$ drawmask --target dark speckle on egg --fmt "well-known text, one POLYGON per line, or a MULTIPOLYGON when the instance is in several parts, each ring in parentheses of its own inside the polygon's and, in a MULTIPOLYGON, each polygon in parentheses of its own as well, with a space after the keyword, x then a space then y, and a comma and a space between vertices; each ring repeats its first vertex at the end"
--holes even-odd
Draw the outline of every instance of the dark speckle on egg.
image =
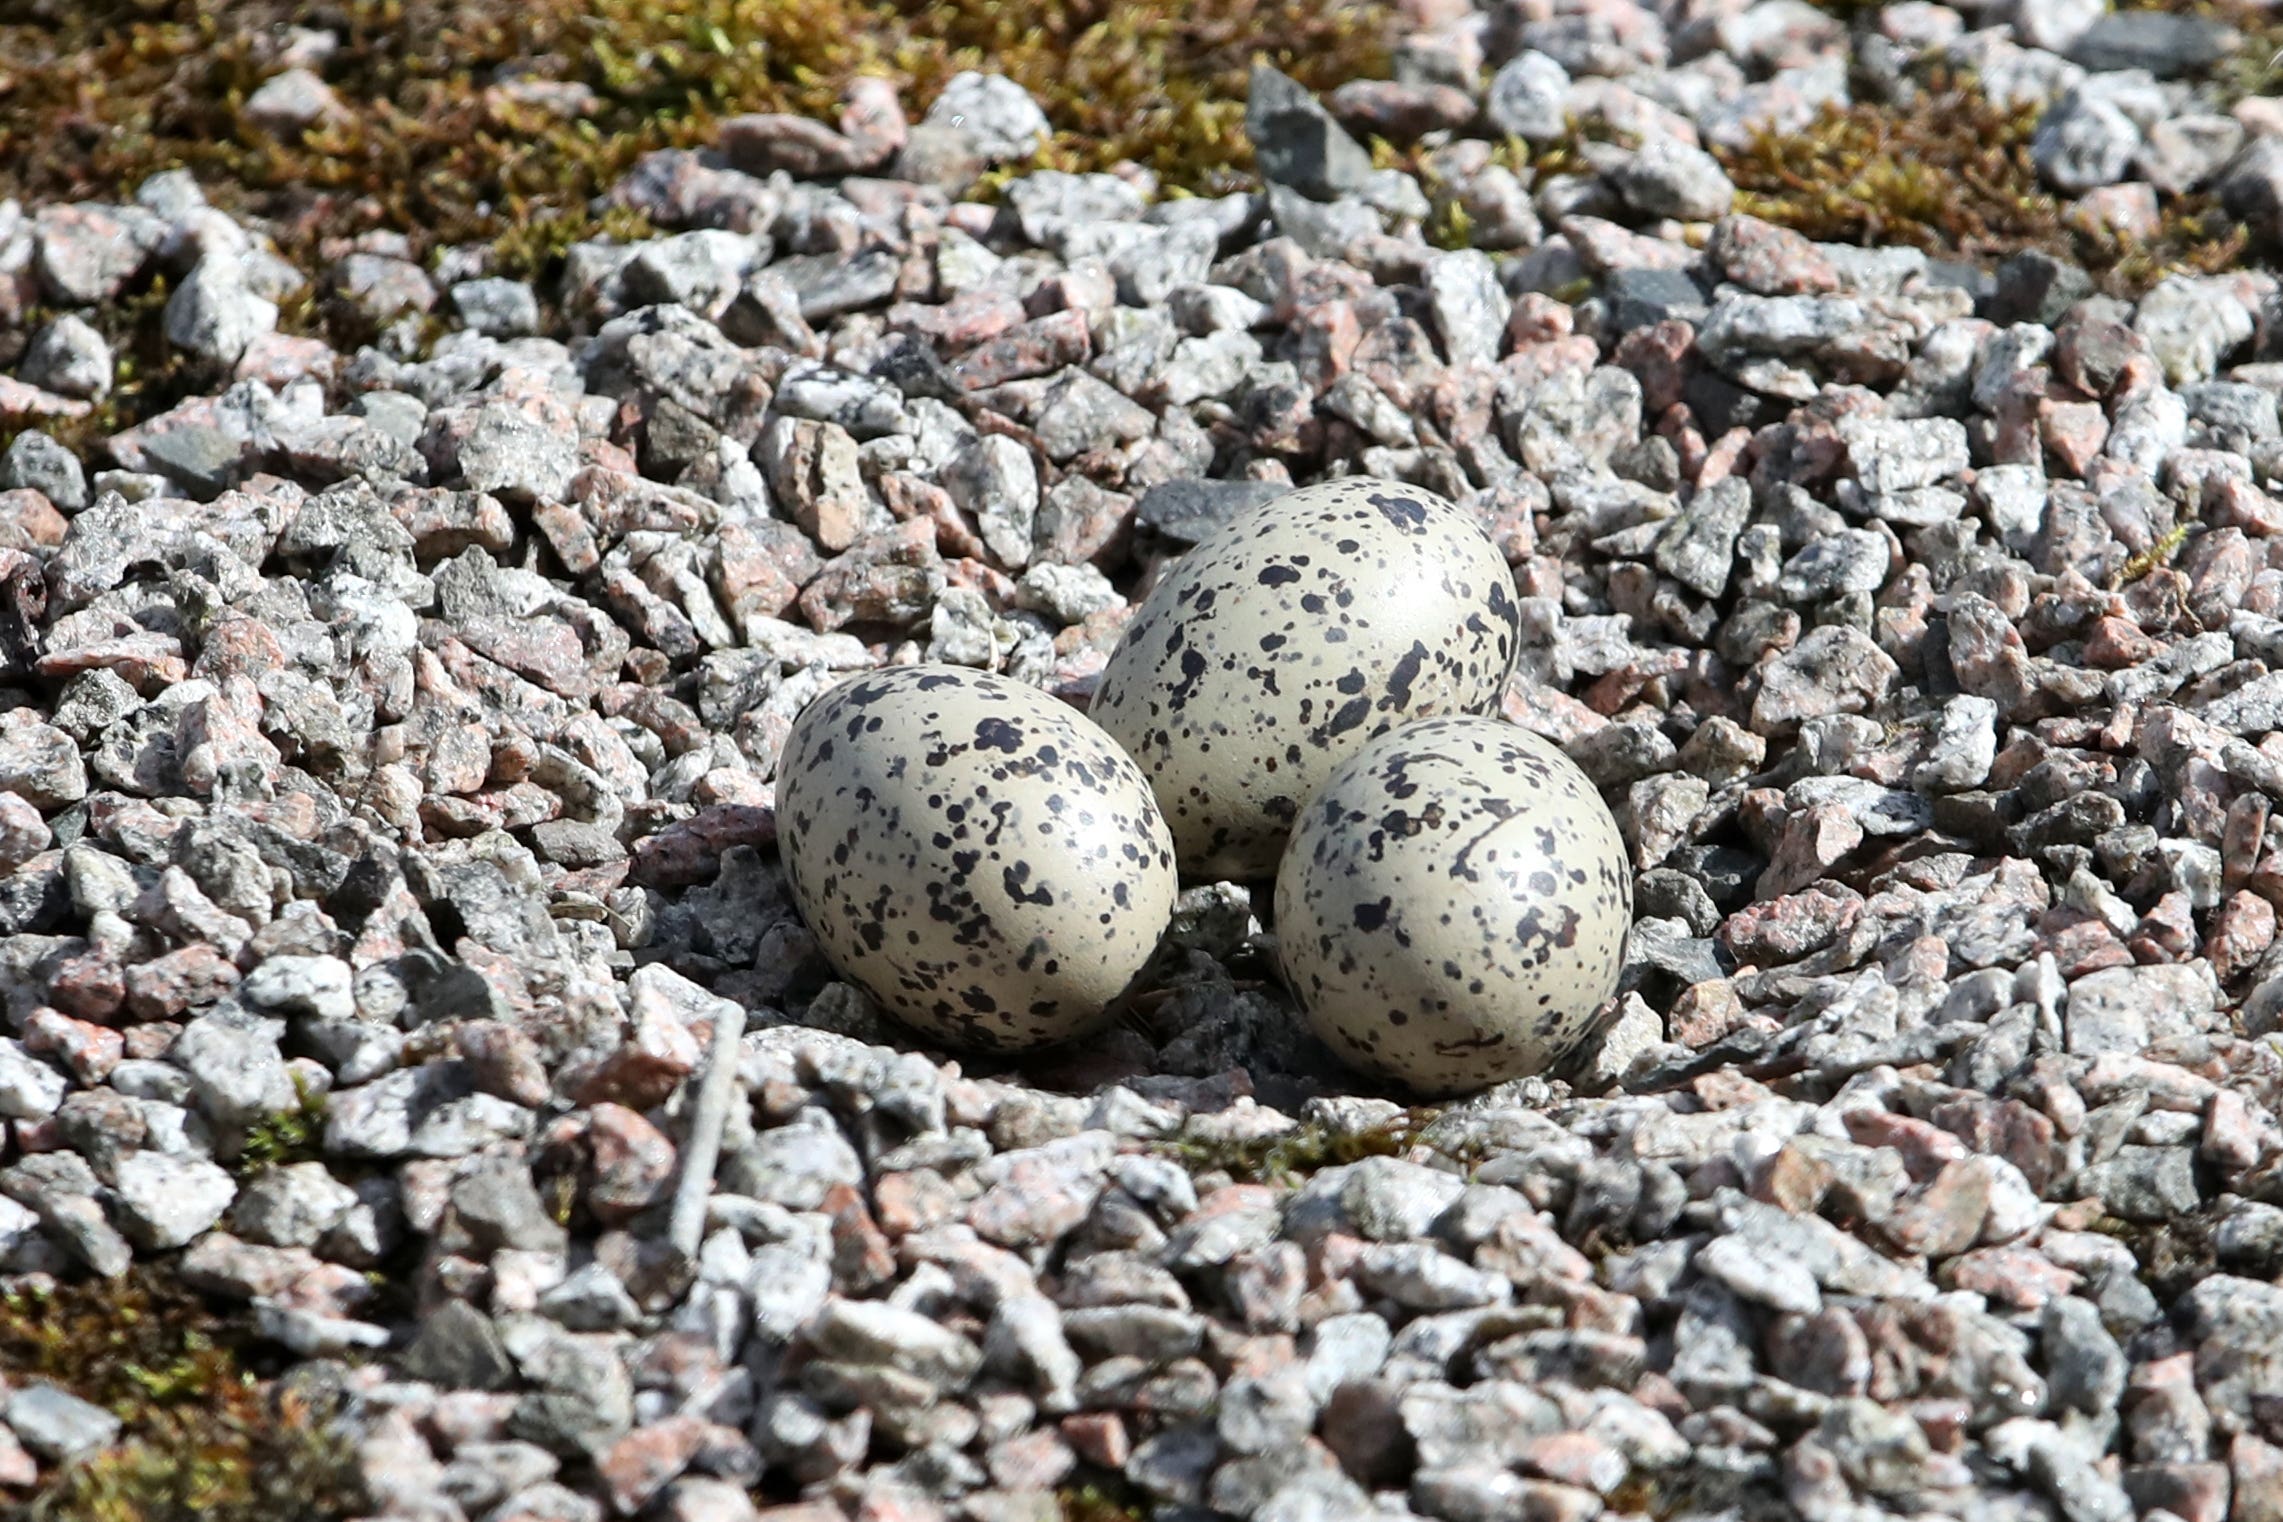
POLYGON ((1177 893, 1171 840, 1146 781, 1110 738, 1088 720, 1032 686, 964 668, 918 665, 862 674, 827 690, 799 714, 788 735, 776 785, 780 841, 792 898, 829 961, 899 1019, 948 1044, 980 1050, 1019 1051, 1067 1039, 1095 1025, 1155 949, 1177 893))
POLYGON ((1575 1042, 1616 987, 1631 919, 1631 874, 1619 828, 1588 778, 1553 745, 1500 719, 1461 717, 1413 724, 1373 740, 1336 767, 1292 835, 1280 866, 1276 894, 1278 941, 1286 973, 1318 1034, 1353 1065, 1422 1092, 1452 1094, 1543 1071, 1575 1042))
POLYGON ((1519 643, 1519 608, 1506 562, 1472 515, 1430 492, 1377 478, 1347 478, 1296 490, 1230 522, 1183 557, 1138 609, 1101 677, 1089 712, 1136 760, 1160 801, 1185 874, 1211 878, 1261 878, 1271 874, 1299 806, 1339 761, 1375 736, 1416 719, 1488 712, 1500 698, 1519 643))

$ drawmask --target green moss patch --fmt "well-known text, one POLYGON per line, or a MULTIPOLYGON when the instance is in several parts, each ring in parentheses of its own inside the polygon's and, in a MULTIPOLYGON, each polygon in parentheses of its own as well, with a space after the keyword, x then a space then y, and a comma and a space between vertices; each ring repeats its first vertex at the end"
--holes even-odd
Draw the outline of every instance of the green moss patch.
POLYGON ((247 1129, 237 1162, 242 1175, 257 1172, 270 1167, 323 1159, 322 1141, 327 1115, 327 1097, 296 1080, 296 1107, 257 1122, 247 1129))
POLYGON ((1151 1514, 1147 1496, 1129 1482, 1115 1476, 1097 1475, 1080 1483, 1065 1486, 1055 1494, 1063 1522, 1142 1522, 1151 1514))
POLYGON ((1290 1185, 1323 1168, 1356 1162, 1372 1156, 1400 1156, 1418 1140, 1420 1132, 1442 1112, 1433 1108, 1413 1108, 1381 1124, 1357 1130, 1341 1130, 1312 1121, 1277 1136, 1226 1141, 1176 1140, 1166 1145, 1166 1151, 1194 1172, 1222 1171, 1241 1182, 1258 1182, 1290 1185))
POLYGON ((1743 1522, 1774 1522, 1794 1516, 1772 1479, 1738 1474, 1692 1462, 1665 1469, 1636 1468, 1604 1500, 1612 1513, 1646 1517, 1661 1522, 1680 1517, 1727 1514, 1743 1522))
POLYGON ((225 1316, 156 1267, 144 1265, 121 1281, 95 1281, 0 1297, 0 1365, 16 1383, 42 1379, 111 1411, 125 1423, 121 1443, 62 1472, 28 1510, 32 1522, 332 1522, 369 1510, 350 1450, 320 1428, 295 1402, 264 1387, 249 1363, 254 1340, 243 1316, 225 1316))
POLYGON ((2039 113, 1996 105, 1968 80, 1938 76, 1907 105, 1860 104, 1825 108, 1813 125, 1795 133, 1761 133, 1747 148, 1718 155, 1738 190, 1736 209, 1824 241, 1917 247, 1936 257, 1989 263, 2030 248, 2044 250, 2088 268, 2117 294, 2137 294, 2172 272, 2213 273, 2232 266, 2243 253, 2244 235, 2206 195, 2176 198, 2163 208, 2159 234, 2145 242, 2101 236, 2069 225, 2061 202, 2041 186, 2029 152, 2039 113))
POLYGON ((2140 1267, 2141 1276, 2161 1304, 2167 1307, 2219 1268, 2216 1231, 2224 1213, 2210 1204, 2201 1209, 2161 1223, 2130 1222, 2106 1215, 2090 1223, 2091 1230, 2114 1238, 2129 1247, 2140 1267))

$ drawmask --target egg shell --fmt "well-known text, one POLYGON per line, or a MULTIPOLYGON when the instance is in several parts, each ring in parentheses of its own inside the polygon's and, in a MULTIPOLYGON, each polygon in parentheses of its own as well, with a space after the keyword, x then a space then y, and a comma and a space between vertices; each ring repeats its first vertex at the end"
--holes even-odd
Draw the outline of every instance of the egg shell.
POLYGON ((780 846, 794 903, 832 965, 905 1023, 948 1044, 988 1051, 1024 1050, 1070 1038, 1091 1028, 1149 958, 1170 918, 1178 889, 1169 834, 1143 777, 1116 745, 1085 717, 1034 687, 964 668, 927 665, 868 672, 830 688, 802 711, 791 727, 776 783, 780 846))
POLYGON ((1579 1038, 1616 987, 1632 918, 1632 879, 1619 827, 1587 776, 1552 744, 1502 720, 1470 717, 1422 722, 1378 738, 1341 764, 1303 814, 1281 863, 1275 901, 1281 961, 1315 1031, 1351 1065, 1425 1093, 1448 1095, 1543 1071, 1579 1038))
POLYGON ((1518 647, 1519 609, 1506 561, 1471 515, 1430 491, 1370 478, 1346 478, 1293 491, 1229 522, 1186 554, 1143 602, 1104 669, 1088 711, 1141 765, 1168 820, 1183 873, 1204 879, 1255 879, 1272 873, 1297 814, 1338 762, 1372 737, 1411 719, 1485 711, 1498 701, 1518 647))

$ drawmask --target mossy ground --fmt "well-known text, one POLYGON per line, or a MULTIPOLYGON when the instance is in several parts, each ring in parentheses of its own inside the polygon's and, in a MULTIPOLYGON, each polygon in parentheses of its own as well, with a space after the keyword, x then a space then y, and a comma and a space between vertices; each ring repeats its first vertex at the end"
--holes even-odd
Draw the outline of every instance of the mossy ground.
POLYGON ((1167 1152, 1195 1173, 1222 1171, 1239 1181, 1290 1185, 1323 1168, 1356 1162, 1371 1156, 1400 1156, 1417 1141, 1420 1131, 1442 1112, 1431 1107, 1407 1110, 1384 1123, 1358 1130, 1342 1130, 1311 1121, 1278 1136, 1222 1142, 1182 1139, 1167 1144, 1167 1152))
MULTIPOLYGON (((125 198, 153 172, 187 167, 216 204, 267 229, 285 255, 313 277, 356 235, 378 230, 404 235, 420 260, 447 246, 482 245, 493 273, 545 283, 571 244, 597 236, 637 239, 655 232, 640 214, 599 198, 646 151, 711 144, 723 116, 780 110, 832 121, 848 83, 863 74, 891 77, 915 118, 957 70, 984 67, 1016 78, 1046 109, 1054 135, 1029 167, 1099 170, 1127 160, 1147 166, 1170 192, 1217 191, 1246 181, 1252 154, 1241 128, 1247 69, 1264 56, 1316 88, 1385 73, 1394 15, 1374 0, 515 0, 11 0, 0 4, 0 194, 27 202, 125 198), (309 63, 335 92, 341 113, 299 132, 271 133, 246 115, 245 101, 278 66, 294 26, 332 33, 333 51, 309 63), (585 100, 575 111, 536 103, 519 83, 560 86, 585 100)), ((166 347, 158 328, 167 286, 152 280, 91 315, 119 358, 119 384, 89 415, 49 430, 79 453, 207 386, 166 347)), ((285 331, 321 333, 346 350, 375 336, 313 285, 280 315, 285 331)), ((12 368, 45 312, 0 337, 0 368, 12 368)))
POLYGON ((1818 240, 1873 246, 1912 245, 1935 257, 1988 264, 2020 251, 2039 249, 2084 266, 2114 294, 2133 295, 2173 272, 2216 273, 2241 261, 2246 237, 2207 194, 2176 197, 2161 205, 2159 232, 2147 241, 2120 237, 2072 224, 2061 201, 2042 186, 2029 152, 2039 112, 1994 104, 1967 78, 1936 74, 1904 105, 1867 102, 1825 109, 1803 132, 1762 134, 1744 149, 1719 154, 1738 191, 1736 210, 1790 227, 1818 240))
POLYGON ((66 1470, 21 1515, 36 1522, 325 1522, 362 1515, 368 1507, 350 1454, 291 1399, 266 1387, 257 1375, 255 1341, 242 1314, 227 1317, 155 1266, 144 1265, 121 1281, 80 1283, 0 1297, 0 1366, 15 1383, 46 1380, 109 1410, 125 1423, 121 1443, 66 1470))
POLYGON ((322 1158, 322 1140, 327 1114, 326 1096, 305 1086, 296 1079, 297 1104, 291 1109, 257 1122, 247 1129, 237 1161, 241 1174, 322 1158))
POLYGON ((1677 1518, 1727 1515, 1741 1522, 1775 1522, 1795 1516, 1772 1480, 1715 1469, 1691 1462, 1665 1469, 1636 1468, 1604 1499, 1611 1513, 1649 1518, 1656 1522, 1677 1518))
POLYGON ((1241 127, 1246 69, 1264 55, 1317 88, 1384 72, 1393 16, 1387 6, 1349 0, 800 0, 332 0, 18 0, 0 18, 0 193, 43 198, 121 195, 155 170, 188 165, 225 207, 269 218, 288 253, 317 252, 326 240, 381 226, 411 236, 419 247, 487 241, 508 273, 530 273, 600 222, 588 203, 646 150, 709 142, 721 116, 783 110, 831 120, 848 81, 869 73, 894 78, 915 115, 956 70, 984 66, 1010 75, 1038 97, 1055 130, 1041 164, 1090 170, 1133 159, 1177 189, 1217 189, 1250 166, 1241 127), (341 117, 281 138, 248 120, 243 103, 273 68, 288 24, 329 30, 340 45, 314 66, 338 95, 341 117), (585 111, 568 115, 494 88, 508 81, 541 81, 590 92, 585 111))
MULTIPOLYGON (((44 431, 85 458, 100 439, 170 407, 190 392, 196 378, 190 365, 165 342, 160 321, 171 287, 163 275, 154 275, 109 306, 76 313, 99 332, 112 349, 115 367, 114 387, 83 416, 49 425, 44 431)), ((35 333, 61 312, 36 308, 21 326, 0 331, 0 364, 14 366, 35 333)))
MULTIPOLYGON (((20 0, 0 9, 0 193, 39 198, 122 195, 154 170, 187 165, 230 210, 268 218, 285 249, 313 265, 325 242, 376 226, 408 234, 418 247, 486 242, 505 274, 541 274, 568 243, 603 231, 642 232, 590 203, 645 150, 708 142, 721 116, 787 110, 830 120, 850 79, 869 73, 893 78, 915 113, 958 68, 996 68, 1033 91, 1056 130, 1036 164, 1076 169, 1139 161, 1178 191, 1241 184, 1251 164, 1241 125, 1246 67, 1261 55, 1317 88, 1384 74, 1397 17, 1379 0, 771 0, 241 0, 20 0), (336 92, 344 114, 300 132, 274 136, 246 118, 244 102, 272 69, 291 24, 330 30, 339 46, 314 65, 336 92), (567 114, 497 87, 534 80, 588 92, 586 110, 567 114)), ((2241 256, 2241 243, 2205 197, 2168 204, 2160 236, 2136 245, 2069 228, 2027 161, 2035 114, 1994 108, 1965 81, 1940 82, 1906 106, 1863 102, 1725 157, 1743 209, 1826 239, 1915 244, 1941 256, 1989 259, 2029 246, 2065 252, 2128 291, 2173 268, 2213 270, 2241 256)), ((2128 5, 2210 13, 2239 28, 2243 46, 2209 80, 2220 103, 2276 86, 2283 25, 2249 0, 2127 0, 2128 5)), ((1860 21, 1855 0, 1826 0, 1826 8, 1860 21)), ((1438 225, 1437 242, 1464 242, 1464 226, 1438 225)))
MULTIPOLYGON (((2221 1270, 2218 1229, 2226 1211, 2210 1203, 2198 1210, 2161 1223, 2132 1222, 2104 1216, 2092 1222, 2089 1229, 2113 1237, 2131 1249, 2141 1269, 2143 1278, 2160 1303, 2167 1308, 2204 1279, 2221 1270)), ((2283 1263, 2233 1264, 2232 1272, 2272 1272, 2283 1267, 2283 1263)))
POLYGON ((1056 1492, 1056 1500, 1063 1522, 1142 1522, 1151 1514, 1148 1497, 1121 1477, 1094 1473, 1066 1485, 1056 1492))

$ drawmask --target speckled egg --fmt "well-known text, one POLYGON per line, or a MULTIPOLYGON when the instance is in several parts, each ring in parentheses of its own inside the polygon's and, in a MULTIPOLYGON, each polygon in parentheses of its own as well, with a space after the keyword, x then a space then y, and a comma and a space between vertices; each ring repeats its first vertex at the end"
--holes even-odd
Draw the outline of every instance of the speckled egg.
POLYGON ((1372 741, 1338 767, 1303 813, 1281 863, 1275 898, 1279 955, 1315 1031, 1350 1064, 1425 1093, 1452 1094, 1543 1071, 1578 1038, 1616 987, 1631 921, 1631 876, 1619 828, 1587 776, 1553 745, 1502 720, 1470 717, 1419 722, 1372 741))
POLYGON ((1296 490, 1232 520, 1181 558, 1138 609, 1103 673, 1089 712, 1141 766, 1169 823, 1182 872, 1200 878, 1253 879, 1269 875, 1301 808, 1339 761, 1374 736, 1411 719, 1483 712, 1497 702, 1517 650, 1519 612, 1509 568, 1474 517, 1429 491, 1378 479, 1348 478, 1296 490))
POLYGON ((970 1049, 1011 1052, 1061 1041, 1092 1027, 1152 953, 1171 914, 1177 888, 1170 837, 1144 778, 1114 743, 1087 719, 1034 687, 957 666, 911 666, 866 673, 831 688, 802 711, 791 728, 780 765, 776 801, 780 846, 794 902, 831 963, 893 1014, 927 1035, 970 1049))

